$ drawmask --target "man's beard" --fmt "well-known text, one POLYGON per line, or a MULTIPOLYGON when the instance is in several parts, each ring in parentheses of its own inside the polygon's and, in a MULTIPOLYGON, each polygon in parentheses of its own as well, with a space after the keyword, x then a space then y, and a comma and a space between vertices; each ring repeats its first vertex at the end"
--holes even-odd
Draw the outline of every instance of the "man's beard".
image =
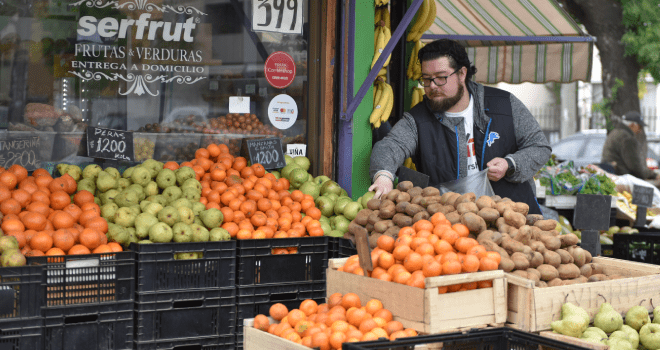
POLYGON ((455 105, 460 101, 464 94, 464 89, 463 85, 459 85, 458 90, 454 97, 445 98, 439 101, 435 100, 432 98, 428 98, 429 107, 433 112, 444 113, 455 105))

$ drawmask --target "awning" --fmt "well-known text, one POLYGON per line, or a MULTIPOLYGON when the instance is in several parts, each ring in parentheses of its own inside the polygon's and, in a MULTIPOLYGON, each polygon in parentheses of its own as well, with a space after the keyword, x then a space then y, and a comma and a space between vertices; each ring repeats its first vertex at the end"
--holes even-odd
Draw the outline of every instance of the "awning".
POLYGON ((542 83, 551 81, 565 83, 581 80, 590 81, 593 50, 595 38, 585 34, 555 0, 436 0, 436 19, 429 29, 422 37, 423 43, 442 38, 448 38, 457 40, 467 47, 470 60, 477 68, 477 72, 473 80, 484 83, 494 84, 499 82, 516 83, 527 82, 542 83))

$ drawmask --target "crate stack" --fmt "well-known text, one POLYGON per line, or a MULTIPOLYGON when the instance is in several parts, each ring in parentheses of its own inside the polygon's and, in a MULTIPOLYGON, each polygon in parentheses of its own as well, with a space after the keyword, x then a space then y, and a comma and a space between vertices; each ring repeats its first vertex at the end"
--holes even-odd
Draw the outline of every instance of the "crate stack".
POLYGON ((317 237, 293 238, 250 240, 238 240, 237 259, 237 316, 236 349, 243 349, 243 320, 252 318, 258 314, 267 314, 271 305, 275 303, 282 303, 290 309, 298 308, 301 301, 308 299, 312 299, 318 302, 324 302, 326 294, 326 269, 328 261, 328 237, 317 237), (285 248, 290 254, 276 254, 285 248))
POLYGON ((186 348, 209 349, 233 349, 236 318, 236 294, 235 281, 236 259, 236 240, 216 242, 166 243, 158 244, 131 244, 130 249, 136 251, 137 269, 137 276, 135 308, 135 349, 140 350, 186 348), (197 253, 197 259, 183 259, 181 253, 197 253))
POLYGON ((328 258, 331 259, 342 258, 346 258, 357 254, 357 250, 354 243, 349 239, 338 237, 328 237, 328 258))
POLYGON ((127 350, 133 348, 133 312, 135 281, 135 256, 132 251, 99 254, 55 257, 31 257, 27 259, 28 268, 41 268, 41 281, 39 286, 40 314, 43 318, 43 350, 69 350, 73 349, 100 350, 127 350))
POLYGON ((41 287, 44 281, 43 266, 24 266, 20 267, 0 267, 0 349, 24 350, 39 349, 43 348, 43 332, 44 320, 41 314, 41 310, 44 300, 41 287))

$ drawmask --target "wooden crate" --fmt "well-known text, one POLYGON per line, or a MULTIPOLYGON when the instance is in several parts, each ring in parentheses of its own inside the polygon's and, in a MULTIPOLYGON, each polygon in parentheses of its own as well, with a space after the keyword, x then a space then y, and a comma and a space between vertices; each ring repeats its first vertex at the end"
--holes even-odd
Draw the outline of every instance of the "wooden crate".
POLYGON ((607 345, 594 343, 585 341, 581 339, 552 332, 553 331, 541 331, 540 335, 551 339, 567 343, 586 348, 594 350, 608 350, 609 346, 607 345))
MULTIPOLYGON (((260 330, 253 328, 254 320, 253 318, 249 319, 245 319, 243 329, 244 337, 243 350, 268 350, 272 349, 293 350, 309 350, 309 348, 299 344, 260 330)), ((276 322, 275 320, 269 317, 270 322, 276 322)))
POLYGON ((601 264, 607 274, 618 274, 625 277, 621 279, 554 287, 536 288, 533 281, 510 274, 506 275, 508 285, 507 320, 509 326, 528 332, 537 332, 551 329, 550 325, 552 321, 560 319, 561 313, 561 306, 566 302, 570 302, 583 308, 593 317, 598 311, 601 304, 606 301, 612 304, 616 311, 625 314, 630 307, 642 304, 650 311, 654 310, 650 300, 654 297, 657 305, 660 299, 660 266, 603 257, 595 257, 592 262, 601 264))
POLYGON ((473 326, 494 325, 501 324, 506 321, 506 283, 504 274, 501 270, 425 278, 426 288, 422 289, 400 284, 338 271, 336 269, 344 265, 346 259, 330 259, 327 274, 327 296, 338 292, 343 294, 351 292, 357 294, 364 304, 371 299, 377 299, 381 301, 384 307, 392 312, 394 319, 399 321, 407 328, 412 328, 420 333, 433 334, 440 333, 446 330, 454 330, 473 326), (437 287, 488 280, 493 280, 493 287, 445 294, 438 294, 437 287))

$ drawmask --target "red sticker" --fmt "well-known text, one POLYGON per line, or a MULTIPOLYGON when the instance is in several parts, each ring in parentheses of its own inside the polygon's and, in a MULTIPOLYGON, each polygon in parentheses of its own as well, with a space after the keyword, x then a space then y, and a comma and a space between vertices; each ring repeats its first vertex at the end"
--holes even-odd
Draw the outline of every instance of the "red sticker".
POLYGON ((285 52, 279 51, 271 54, 267 59, 264 65, 265 76, 268 82, 274 87, 279 89, 283 89, 289 86, 293 81, 295 77, 296 71, 295 63, 292 57, 285 52))

